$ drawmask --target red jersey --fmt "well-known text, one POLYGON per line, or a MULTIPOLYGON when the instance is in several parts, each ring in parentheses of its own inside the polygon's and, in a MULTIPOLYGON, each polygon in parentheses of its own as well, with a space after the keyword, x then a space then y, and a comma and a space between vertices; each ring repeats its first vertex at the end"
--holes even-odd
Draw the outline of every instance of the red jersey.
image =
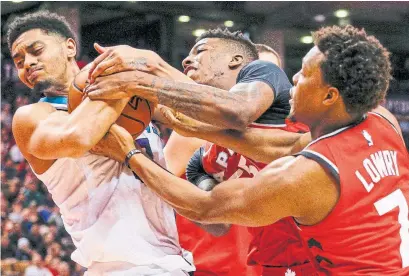
POLYGON ((300 226, 302 239, 308 245, 311 256, 320 274, 325 275, 409 275, 409 221, 408 214, 409 192, 409 155, 400 136, 394 128, 385 118, 375 113, 369 113, 365 119, 358 124, 343 128, 321 137, 310 143, 300 154, 316 161, 329 171, 338 182, 340 187, 340 194, 337 204, 329 215, 321 222, 313 226, 300 226))
MULTIPOLYGON (((247 227, 248 230, 252 237, 249 247, 247 261, 248 265, 259 265, 263 266, 263 275, 284 275, 284 273, 280 274, 280 271, 286 272, 287 268, 299 273, 296 275, 314 275, 315 272, 309 261, 307 252, 301 241, 297 228, 292 218, 285 218, 271 225, 262 227, 247 227), (298 267, 297 271, 294 270, 297 265, 298 267)), ((241 178, 251 178, 266 165, 253 160, 226 148, 207 142, 202 161, 203 167, 206 172, 220 182, 230 179, 241 178)), ((304 132, 309 129, 301 124, 287 121, 283 127, 275 127, 266 125, 254 124, 250 127, 271 128, 278 128, 293 132, 304 132)))

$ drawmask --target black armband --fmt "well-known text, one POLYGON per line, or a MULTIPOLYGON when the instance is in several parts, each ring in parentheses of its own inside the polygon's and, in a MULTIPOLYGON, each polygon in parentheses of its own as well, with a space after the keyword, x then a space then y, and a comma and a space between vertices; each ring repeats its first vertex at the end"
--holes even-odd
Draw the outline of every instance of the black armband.
POLYGON ((205 148, 201 147, 199 149, 195 151, 194 155, 193 155, 188 163, 186 170, 186 177, 188 181, 197 186, 204 180, 213 179, 211 176, 206 173, 203 167, 202 160, 204 149, 205 148))

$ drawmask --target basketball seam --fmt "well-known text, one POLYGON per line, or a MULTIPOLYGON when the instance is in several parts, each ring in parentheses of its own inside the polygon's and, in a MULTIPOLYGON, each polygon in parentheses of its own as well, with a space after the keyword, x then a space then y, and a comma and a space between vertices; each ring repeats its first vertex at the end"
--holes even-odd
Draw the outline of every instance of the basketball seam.
POLYGON ((143 125, 143 129, 147 128, 146 127, 146 124, 142 121, 135 118, 131 117, 128 115, 121 113, 121 115, 129 119, 133 120, 142 124, 143 125))
POLYGON ((72 84, 76 89, 82 93, 84 92, 79 88, 75 82, 75 80, 72 84))
POLYGON ((151 118, 152 116, 152 111, 150 106, 149 101, 148 101, 145 99, 144 99, 146 102, 149 109, 150 115, 151 118))

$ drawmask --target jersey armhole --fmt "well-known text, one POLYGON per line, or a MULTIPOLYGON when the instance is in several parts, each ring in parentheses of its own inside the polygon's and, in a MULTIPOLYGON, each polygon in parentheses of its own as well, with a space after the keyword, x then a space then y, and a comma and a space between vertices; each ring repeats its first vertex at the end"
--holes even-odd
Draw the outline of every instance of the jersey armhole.
POLYGON ((396 127, 388 118, 381 114, 377 112, 372 112, 374 111, 370 112, 368 113, 370 113, 378 116, 386 120, 393 128, 399 136, 401 136, 397 128, 396 127))
POLYGON ((315 151, 309 150, 304 150, 300 152, 294 155, 294 156, 298 156, 300 155, 313 160, 320 164, 326 170, 332 175, 337 182, 339 184, 340 184, 340 180, 338 167, 336 165, 323 155, 315 151))

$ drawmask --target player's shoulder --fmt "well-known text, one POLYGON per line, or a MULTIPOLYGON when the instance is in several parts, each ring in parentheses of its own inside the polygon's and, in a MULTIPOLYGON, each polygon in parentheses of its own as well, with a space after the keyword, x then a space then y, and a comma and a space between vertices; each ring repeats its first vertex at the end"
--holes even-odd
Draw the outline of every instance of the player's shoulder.
POLYGON ((40 103, 35 103, 23 106, 18 108, 15 113, 13 117, 12 129, 14 133, 24 130, 24 132, 35 128, 38 123, 42 120, 46 118, 51 114, 57 110, 54 107, 48 103, 42 102, 38 102, 40 103))
POLYGON ((53 106, 48 103, 44 102, 38 102, 40 103, 35 103, 23 106, 18 108, 15 113, 13 117, 13 121, 22 122, 26 122, 28 123, 36 121, 37 118, 41 118, 45 115, 50 114, 56 111, 56 110, 53 106))
POLYGON ((254 60, 243 67, 241 71, 244 72, 259 69, 257 70, 264 69, 277 70, 281 70, 277 65, 271 62, 263 60, 254 60))

